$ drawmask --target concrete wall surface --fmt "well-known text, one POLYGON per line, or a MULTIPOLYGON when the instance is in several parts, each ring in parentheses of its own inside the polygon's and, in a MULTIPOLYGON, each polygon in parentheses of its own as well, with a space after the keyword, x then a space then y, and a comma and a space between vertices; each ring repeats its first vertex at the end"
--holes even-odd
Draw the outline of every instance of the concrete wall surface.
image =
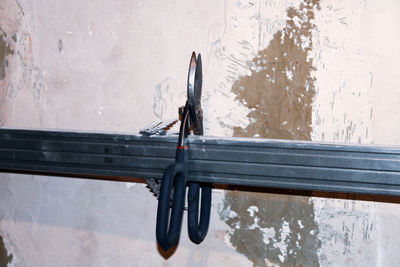
MULTIPOLYGON (((202 52, 204 77, 202 103, 204 111, 205 136, 237 136, 354 143, 400 145, 400 52, 400 2, 393 0, 328 0, 180 1, 142 0, 88 1, 66 0, 51 1, 35 0, 1 0, 0 5, 0 127, 80 130, 135 133, 149 122, 177 117, 177 108, 185 103, 188 62, 192 51, 202 52)), ((399 266, 400 202, 397 198, 314 192, 301 194, 275 190, 213 190, 212 218, 208 236, 199 246, 190 242, 184 225, 179 245, 172 255, 163 254, 157 247, 155 237, 156 200, 143 183, 129 183, 0 173, 0 266, 356 266, 399 266)))

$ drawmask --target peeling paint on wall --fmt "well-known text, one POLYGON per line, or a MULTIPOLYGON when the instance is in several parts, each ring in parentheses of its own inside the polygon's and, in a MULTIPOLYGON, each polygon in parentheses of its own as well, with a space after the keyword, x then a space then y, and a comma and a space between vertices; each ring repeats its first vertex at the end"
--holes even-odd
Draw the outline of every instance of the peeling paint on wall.
POLYGON ((221 219, 227 223, 231 229, 230 234, 230 243, 235 247, 237 251, 244 254, 253 262, 255 266, 264 266, 268 264, 275 264, 287 266, 319 266, 319 261, 316 252, 320 247, 320 242, 318 239, 318 226, 314 219, 313 203, 307 197, 248 192, 229 191, 226 195, 223 208, 220 212, 221 219))
POLYGON ((47 87, 45 77, 45 72, 38 68, 34 61, 32 42, 30 31, 31 29, 21 5, 16 0, 7 0, 0 3, 0 19, 2 23, 0 31, 0 116, 2 123, 7 126, 10 118, 17 118, 21 117, 26 118, 24 127, 36 122, 41 121, 44 114, 45 106, 43 102, 39 103, 40 97, 44 95, 44 91, 47 87), (37 119, 27 118, 26 113, 27 109, 31 114, 36 114, 37 119), (23 94, 24 90, 29 91, 29 95, 23 94))
MULTIPOLYGON (((315 26, 313 22, 315 9, 319 9, 319 0, 304 0, 297 8, 291 7, 287 9, 286 27, 275 33, 267 48, 260 51, 250 64, 251 74, 240 77, 233 85, 232 91, 237 95, 237 99, 250 110, 248 116, 250 123, 246 128, 234 127, 234 136, 303 140, 311 140, 312 122, 312 101, 315 94, 312 59, 309 54, 312 49, 312 31, 315 26)), ((306 197, 273 195, 254 193, 240 193, 231 191, 226 193, 223 209, 220 212, 221 217, 231 228, 230 235, 230 241, 237 251, 244 254, 257 266, 263 266, 267 263, 302 266, 319 266, 317 251, 321 245, 317 235, 318 227, 314 219, 313 203, 306 197)))
POLYGON ((238 127, 234 128, 234 136, 259 137, 281 139, 310 140, 312 107, 312 99, 315 93, 314 88, 314 79, 311 74, 313 69, 312 60, 309 54, 312 48, 312 30, 315 26, 312 22, 314 18, 314 8, 318 6, 318 1, 307 0, 297 9, 292 7, 287 10, 288 18, 284 29, 275 33, 266 50, 261 50, 251 63, 251 74, 242 77, 234 83, 232 90, 237 96, 238 100, 250 109, 249 117, 250 123, 244 130, 238 127))
POLYGON ((0 236, 0 267, 5 267, 10 263, 12 262, 13 256, 11 253, 9 254, 6 248, 4 243, 3 238, 4 237, 0 236))

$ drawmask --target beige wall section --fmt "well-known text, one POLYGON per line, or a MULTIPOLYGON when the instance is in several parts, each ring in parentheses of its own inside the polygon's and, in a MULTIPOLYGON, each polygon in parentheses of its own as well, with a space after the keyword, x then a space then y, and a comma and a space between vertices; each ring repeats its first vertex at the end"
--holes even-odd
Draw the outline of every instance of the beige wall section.
MULTIPOLYGON (((396 1, 382 1, 367 0, 363 1, 321 1, 321 12, 316 13, 317 30, 314 36, 314 57, 317 94, 314 100, 313 119, 313 140, 370 143, 393 145, 400 145, 400 120, 398 115, 400 111, 400 69, 398 63, 400 59, 400 53, 396 51, 400 44, 399 29, 400 21, 397 15, 400 11, 400 3, 396 1)), ((319 253, 321 265, 367 266, 397 266, 399 258, 396 240, 399 234, 396 226, 399 219, 400 207, 397 199, 389 199, 397 204, 385 203, 372 196, 371 201, 335 200, 320 198, 313 198, 315 213, 319 226, 322 248, 319 253)))
MULTIPOLYGON (((207 135, 230 136, 242 129, 253 129, 257 119, 269 121, 272 117, 256 114, 266 109, 251 106, 253 102, 246 101, 261 92, 279 92, 285 103, 293 103, 290 95, 300 92, 313 82, 312 94, 304 95, 300 122, 295 115, 286 120, 283 114, 273 125, 282 138, 294 138, 286 134, 299 127, 311 132, 302 139, 349 142, 400 144, 399 93, 400 76, 399 29, 400 4, 396 1, 361 0, 357 1, 324 0, 318 1, 184 1, 44 1, 2 0, 0 7, 0 125, 8 127, 47 128, 134 132, 154 119, 167 119, 175 116, 177 107, 184 102, 187 65, 192 49, 202 53, 204 64, 203 106, 205 113, 205 130, 207 135), (272 52, 286 64, 284 69, 266 64, 274 59, 272 52), (304 76, 298 67, 311 65, 304 76), (240 97, 240 85, 247 92, 246 97, 240 97), (268 79, 257 77, 261 74, 270 75, 268 79), (287 86, 275 86, 275 81, 287 86), (288 92, 287 99, 282 92, 288 92)), ((211 226, 206 240, 198 246, 189 242, 184 225, 179 247, 169 259, 164 259, 157 249, 155 241, 156 201, 143 184, 106 182, 24 175, 0 174, 0 263, 7 262, 12 266, 244 266, 260 265, 275 266, 309 265, 334 266, 396 266, 399 261, 398 249, 400 206, 394 198, 380 203, 373 197, 363 200, 354 200, 355 196, 332 194, 333 198, 299 196, 214 190, 211 226)), ((278 106, 269 108, 274 111, 286 107, 278 106)))
MULTIPOLYGON (((367 1, 366 6, 366 10, 370 16, 364 17, 363 23, 370 25, 370 27, 365 27, 361 41, 368 54, 372 66, 374 77, 374 83, 372 87, 372 103, 374 111, 372 121, 373 131, 374 137, 373 142, 380 144, 393 144, 400 145, 400 69, 399 65, 400 59, 400 53, 398 49, 400 45, 400 20, 398 15, 400 11, 400 2, 391 0, 392 1, 367 1)), ((379 244, 378 248, 379 254, 378 265, 383 266, 398 266, 399 258, 397 243, 397 238, 400 234, 400 229, 396 226, 400 219, 400 204, 379 203, 379 201, 376 205, 377 228, 379 244)))

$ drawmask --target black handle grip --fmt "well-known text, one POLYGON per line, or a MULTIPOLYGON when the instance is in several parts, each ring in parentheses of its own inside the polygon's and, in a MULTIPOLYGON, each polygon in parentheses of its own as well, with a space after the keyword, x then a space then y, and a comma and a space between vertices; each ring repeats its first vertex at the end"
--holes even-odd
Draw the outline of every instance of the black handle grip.
POLYGON ((188 202, 188 230, 189 238, 195 243, 199 244, 205 237, 208 231, 209 225, 211 205, 211 198, 212 188, 211 184, 189 183, 188 202), (201 200, 200 223, 199 220, 199 196, 201 187, 201 200))
POLYGON ((188 173, 186 155, 188 149, 177 149, 176 158, 176 162, 168 166, 163 175, 160 190, 158 205, 156 227, 156 235, 159 245, 165 250, 167 250, 178 243, 181 229, 184 206, 185 202, 186 186, 187 175, 188 173), (170 214, 170 196, 172 187, 174 189, 171 212, 170 214))

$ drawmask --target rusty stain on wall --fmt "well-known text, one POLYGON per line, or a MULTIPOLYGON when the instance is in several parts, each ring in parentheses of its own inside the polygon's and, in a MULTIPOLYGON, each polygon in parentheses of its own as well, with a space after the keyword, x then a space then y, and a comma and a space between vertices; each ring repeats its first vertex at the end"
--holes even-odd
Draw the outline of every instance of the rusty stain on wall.
POLYGON ((6 250, 5 245, 2 236, 0 236, 0 267, 5 267, 12 261, 13 257, 13 255, 12 254, 8 254, 7 249, 6 250))
MULTIPOLYGON (((315 26, 313 22, 315 9, 320 9, 318 0, 304 0, 298 8, 290 7, 287 11, 286 27, 275 33, 267 48, 258 52, 257 56, 250 62, 251 74, 241 77, 233 84, 232 91, 236 94, 239 101, 250 109, 248 116, 250 123, 246 128, 234 127, 234 136, 243 137, 253 137, 302 140, 311 140, 312 106, 312 101, 315 94, 312 59, 309 54, 312 49, 312 31, 315 26)), ((314 219, 313 203, 307 197, 274 195, 262 193, 228 191, 226 195, 220 216, 231 228, 229 235, 231 244, 241 253, 245 255, 257 266, 276 264, 284 266, 319 266, 317 251, 322 246, 317 236, 318 226, 314 219)))

